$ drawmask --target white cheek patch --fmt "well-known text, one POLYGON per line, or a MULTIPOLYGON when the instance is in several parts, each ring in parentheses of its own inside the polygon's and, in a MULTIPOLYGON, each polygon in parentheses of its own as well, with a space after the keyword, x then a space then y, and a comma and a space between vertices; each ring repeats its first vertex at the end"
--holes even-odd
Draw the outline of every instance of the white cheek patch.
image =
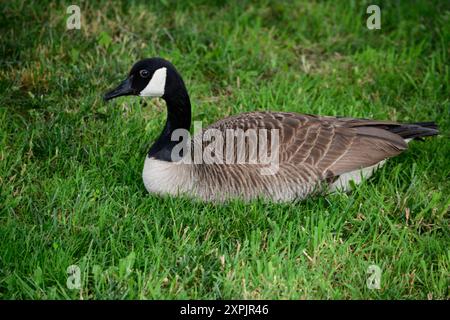
POLYGON ((140 92, 140 96, 160 97, 164 95, 165 81, 166 83, 167 68, 163 67, 164 68, 157 69, 154 73, 152 77, 152 78, 144 89, 140 92))

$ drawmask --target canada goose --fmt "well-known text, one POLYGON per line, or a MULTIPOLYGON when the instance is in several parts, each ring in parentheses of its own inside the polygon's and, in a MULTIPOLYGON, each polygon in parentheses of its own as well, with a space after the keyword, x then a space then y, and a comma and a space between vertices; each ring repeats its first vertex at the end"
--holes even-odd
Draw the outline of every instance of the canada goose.
MULTIPOLYGON (((184 83, 180 75, 171 63, 161 58, 151 58, 139 61, 133 66, 126 80, 117 87, 104 95, 105 101, 121 96, 130 95, 156 97, 164 99, 167 105, 167 120, 161 134, 151 147, 145 160, 143 172, 143 179, 146 189, 151 193, 176 195, 183 194, 209 201, 222 201, 233 198, 240 198, 248 200, 260 197, 276 201, 289 201, 300 199, 319 192, 350 189, 350 179, 359 184, 363 178, 368 178, 376 168, 382 165, 386 159, 397 155, 406 149, 409 140, 438 134, 437 125, 431 122, 404 124, 387 121, 311 115, 288 112, 249 112, 225 118, 208 127, 224 135, 227 130, 269 129, 278 132, 278 157, 277 170, 270 174, 262 174, 261 169, 264 165, 260 163, 196 163, 182 161, 187 157, 192 158, 191 154, 181 152, 179 158, 173 160, 173 153, 180 140, 173 141, 172 135, 179 129, 189 131, 191 124, 191 106, 189 96, 184 83)), ((202 143, 200 133, 194 137, 189 148, 202 143)))

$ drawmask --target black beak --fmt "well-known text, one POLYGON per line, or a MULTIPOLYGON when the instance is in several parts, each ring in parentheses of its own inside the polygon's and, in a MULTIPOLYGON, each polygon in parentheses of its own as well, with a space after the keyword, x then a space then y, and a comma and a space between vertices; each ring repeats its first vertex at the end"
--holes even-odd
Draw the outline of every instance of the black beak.
POLYGON ((104 101, 107 101, 120 96, 132 95, 135 94, 135 90, 133 89, 131 85, 133 76, 130 76, 119 85, 119 86, 112 90, 106 93, 103 97, 104 101))

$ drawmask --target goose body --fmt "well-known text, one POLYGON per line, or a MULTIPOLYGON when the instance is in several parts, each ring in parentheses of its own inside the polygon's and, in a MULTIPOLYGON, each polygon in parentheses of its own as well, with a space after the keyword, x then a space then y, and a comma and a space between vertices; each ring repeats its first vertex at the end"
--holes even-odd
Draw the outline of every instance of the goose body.
MULTIPOLYGON (((119 87, 104 95, 107 100, 123 95, 160 96, 167 102, 168 114, 166 124, 160 136, 152 146, 145 160, 142 177, 147 191, 154 194, 185 195, 209 201, 223 201, 234 198, 249 199, 262 198, 274 201, 292 201, 305 198, 314 194, 339 190, 348 191, 352 180, 356 184, 367 178, 389 158, 397 155, 407 149, 407 140, 438 134, 436 125, 431 122, 411 124, 404 124, 388 121, 320 116, 287 112, 249 112, 221 119, 185 142, 184 152, 178 153, 179 157, 175 161, 173 155, 179 141, 173 141, 173 135, 177 129, 189 130, 191 123, 191 108, 188 94, 181 76, 168 61, 158 58, 140 60, 133 67, 127 79, 119 87), (277 132, 277 136, 269 136, 266 145, 277 142, 276 170, 265 172, 268 163, 241 161, 227 161, 237 159, 235 153, 231 159, 227 157, 225 150, 237 150, 239 145, 226 139, 228 132, 250 132, 248 130, 277 132), (224 145, 214 151, 215 162, 193 161, 196 148, 205 150, 204 132, 214 132, 216 140, 222 136, 224 145)), ((245 160, 250 160, 248 141, 244 139, 243 149, 247 151, 245 160)), ((273 156, 276 153, 272 150, 267 153, 273 156)))

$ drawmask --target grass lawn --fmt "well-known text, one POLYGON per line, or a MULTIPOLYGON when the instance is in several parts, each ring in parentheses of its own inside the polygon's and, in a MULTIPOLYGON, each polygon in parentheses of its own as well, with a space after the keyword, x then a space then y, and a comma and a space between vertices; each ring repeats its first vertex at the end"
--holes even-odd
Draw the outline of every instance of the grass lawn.
POLYGON ((449 209, 450 205, 450 71, 449 67, 450 9, 449 1, 328 1, 245 2, 199 1, 159 1, 81 3, 81 30, 66 30, 67 6, 73 3, 1 1, 0 30, 0 299, 233 299, 449 299, 450 249, 449 209), (184 78, 193 103, 193 120, 209 124, 229 115, 255 110, 266 110, 385 119, 404 122, 437 121, 443 135, 411 144, 409 150, 391 160, 373 177, 348 194, 340 193, 292 204, 234 201, 222 206, 177 198, 164 198, 147 195, 140 175, 148 148, 161 131, 166 114, 164 101, 124 97, 105 105, 101 95, 124 79, 135 60, 159 55, 173 62, 184 78), (381 30, 367 30, 367 6, 376 2, 381 6, 381 30), (70 289, 66 286, 68 266, 77 264, 81 273, 81 289, 70 289), (381 288, 369 289, 366 284, 370 264, 381 268, 381 288))

